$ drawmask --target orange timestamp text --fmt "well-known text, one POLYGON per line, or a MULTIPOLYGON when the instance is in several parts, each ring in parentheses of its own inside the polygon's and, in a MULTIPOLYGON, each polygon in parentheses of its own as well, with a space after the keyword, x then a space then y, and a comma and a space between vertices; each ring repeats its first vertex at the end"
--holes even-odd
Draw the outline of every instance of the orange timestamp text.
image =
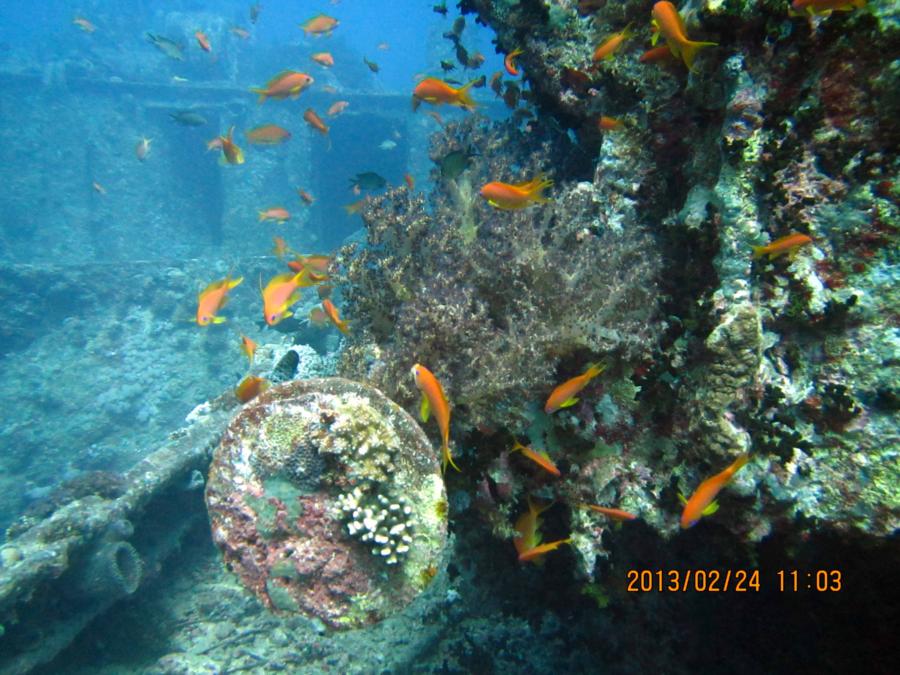
MULTIPOLYGON (((714 569, 631 569, 626 572, 626 591, 635 593, 662 592, 739 593, 748 592, 760 592, 762 587, 760 571, 756 569, 714 569)), ((821 570, 778 570, 774 576, 774 583, 770 587, 784 593, 793 593, 806 591, 819 592, 840 592, 843 588, 843 575, 840 569, 821 570)))
POLYGON ((635 593, 648 592, 698 592, 707 593, 730 592, 760 592, 760 573, 758 569, 713 569, 655 570, 645 569, 641 570, 629 569, 627 573, 626 591, 635 593))

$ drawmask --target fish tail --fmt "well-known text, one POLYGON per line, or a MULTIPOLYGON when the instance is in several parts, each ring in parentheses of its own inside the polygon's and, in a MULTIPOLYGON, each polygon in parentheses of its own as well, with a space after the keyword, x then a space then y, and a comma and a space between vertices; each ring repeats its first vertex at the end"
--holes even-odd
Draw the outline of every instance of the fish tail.
POLYGON ((446 468, 448 463, 458 472, 462 472, 453 460, 448 444, 444 444, 442 447, 442 472, 446 472, 446 468))
POLYGON ((258 88, 251 88, 250 91, 259 95, 258 104, 264 103, 268 96, 267 90, 258 88))
POLYGON ((742 468, 749 462, 750 458, 750 453, 744 453, 735 460, 731 467, 732 475, 734 474, 742 468))
POLYGON ((591 378, 595 377, 600 374, 605 370, 606 366, 606 362, 598 362, 596 363, 590 363, 585 371, 585 375, 587 375, 591 378))
POLYGON ((541 202, 548 202, 551 200, 543 196, 543 191, 553 185, 553 181, 547 178, 545 175, 541 174, 533 180, 529 186, 529 194, 534 201, 541 202))
POLYGON ((457 100, 460 106, 471 110, 476 108, 477 104, 471 97, 470 90, 478 80, 476 79, 466 84, 457 91, 457 100))
POLYGON ((766 255, 766 246, 752 246, 753 254, 753 259, 760 258, 766 255))
POLYGON ((713 46, 717 46, 719 43, 709 42, 704 42, 686 41, 680 46, 681 55, 685 63, 689 70, 694 71, 693 64, 697 53, 701 48, 713 46))
POLYGON ((265 211, 259 211, 258 214, 258 221, 263 221, 266 219, 266 215, 265 211))

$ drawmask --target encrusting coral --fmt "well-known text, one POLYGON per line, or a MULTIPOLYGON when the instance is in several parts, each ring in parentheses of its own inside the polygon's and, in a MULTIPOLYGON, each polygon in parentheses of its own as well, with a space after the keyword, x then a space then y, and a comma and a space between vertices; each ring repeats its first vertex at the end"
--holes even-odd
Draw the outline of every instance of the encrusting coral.
POLYGON ((206 493, 214 541, 222 549, 226 563, 267 607, 319 619, 332 628, 353 628, 377 622, 408 605, 432 578, 423 571, 441 567, 447 534, 444 488, 434 453, 423 432, 405 412, 374 388, 338 378, 287 382, 273 387, 244 407, 229 426, 213 458, 206 493))

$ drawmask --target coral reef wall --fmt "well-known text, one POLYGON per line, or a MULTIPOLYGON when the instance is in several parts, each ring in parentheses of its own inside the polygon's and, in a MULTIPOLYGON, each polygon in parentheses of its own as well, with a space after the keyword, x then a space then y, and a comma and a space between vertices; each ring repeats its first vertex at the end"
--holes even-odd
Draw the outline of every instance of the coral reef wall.
POLYGON ((680 505, 677 496, 746 452, 752 463, 733 483, 734 507, 716 521, 754 541, 781 527, 854 529, 881 536, 900 526, 897 411, 898 343, 896 328, 898 212, 898 71, 888 56, 898 47, 897 8, 882 2, 860 11, 790 15, 787 3, 706 2, 679 8, 690 39, 717 43, 700 49, 690 69, 670 52, 662 63, 650 61, 652 3, 499 2, 464 0, 459 6, 496 30, 498 51, 523 50, 518 59, 536 117, 520 106, 507 123, 491 123, 476 114, 432 137, 435 184, 431 204, 401 188, 369 204, 363 212, 369 242, 346 246, 340 258, 347 309, 359 328, 344 355, 342 372, 370 380, 401 401, 413 402, 408 366, 419 360, 438 372, 454 405, 454 434, 496 497, 498 484, 508 491, 492 521, 496 534, 508 537, 512 506, 532 491, 563 500, 586 570, 602 552, 592 522, 574 507, 578 502, 623 503, 664 532, 675 532, 680 505), (551 202, 520 211, 494 210, 478 197, 479 187, 492 179, 519 183, 543 172, 554 180, 551 202), (555 487, 518 474, 505 452, 510 434, 523 434, 571 470, 555 487), (581 372, 591 362, 604 361, 608 370, 578 405, 548 418, 537 408, 555 384, 581 372), (594 48, 629 25, 631 33, 613 59, 594 62, 594 48), (784 256, 761 249, 791 234, 804 243, 784 256))

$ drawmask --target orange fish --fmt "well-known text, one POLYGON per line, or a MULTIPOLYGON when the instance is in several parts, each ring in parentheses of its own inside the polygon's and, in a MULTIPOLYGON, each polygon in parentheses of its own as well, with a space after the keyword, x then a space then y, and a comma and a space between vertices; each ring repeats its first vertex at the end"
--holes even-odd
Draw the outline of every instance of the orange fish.
POLYGON ((290 132, 280 126, 273 124, 266 124, 254 128, 244 133, 248 141, 254 144, 269 145, 275 145, 283 143, 291 138, 290 132))
POLYGON ((561 475, 561 472, 545 451, 536 451, 528 447, 523 445, 516 439, 510 453, 518 451, 523 455, 535 463, 543 469, 557 477, 561 475))
POLYGON ((550 414, 562 408, 569 407, 575 404, 578 400, 575 396, 589 383, 591 379, 602 373, 605 368, 605 364, 590 364, 584 373, 578 376, 574 377, 559 385, 551 393, 546 402, 544 407, 545 413, 550 414))
POLYGON ((194 36, 197 41, 200 48, 207 52, 211 52, 211 46, 210 42, 208 38, 203 32, 199 30, 195 32, 194 36))
POLYGON ((241 350, 248 359, 250 365, 252 365, 257 345, 252 339, 242 334, 241 339, 241 350))
POLYGON ((332 55, 328 52, 319 52, 311 55, 311 59, 324 67, 332 67, 334 64, 334 59, 332 55))
POLYGON ((483 186, 480 191, 481 196, 485 198, 491 206, 505 210, 509 210, 525 208, 535 203, 545 203, 551 201, 543 196, 543 191, 552 185, 552 181, 547 179, 542 174, 530 180, 517 184, 510 184, 497 181, 491 182, 483 186))
POLYGON ((274 236, 273 241, 275 245, 273 250, 273 254, 280 259, 284 257, 285 253, 289 251, 289 248, 286 242, 282 237, 278 236, 274 236))
POLYGON ((731 465, 721 472, 703 481, 688 500, 679 495, 684 504, 684 509, 681 516, 680 523, 682 529, 686 529, 696 524, 702 516, 712 514, 719 508, 715 499, 720 490, 724 488, 738 471, 749 462, 750 454, 742 454, 731 465))
POLYGON ((238 26, 235 26, 229 29, 231 33, 240 38, 245 40, 250 37, 250 32, 243 28, 238 26))
POLYGON ((339 114, 344 111, 349 104, 349 101, 337 101, 330 106, 327 111, 327 116, 335 116, 339 114))
POLYGON ((300 26, 306 35, 317 35, 326 34, 330 35, 333 30, 338 26, 339 22, 332 17, 322 14, 320 14, 311 18, 300 26))
POLYGON ((233 165, 239 165, 244 163, 244 156, 240 147, 233 142, 234 125, 229 130, 227 136, 220 136, 221 148, 223 155, 224 161, 233 165))
POLYGON ((469 91, 476 81, 470 82, 457 89, 436 78, 427 77, 417 84, 413 91, 414 109, 421 100, 433 105, 447 104, 461 107, 468 110, 473 110, 476 106, 470 95, 469 91))
POLYGON ((81 17, 77 17, 73 20, 73 24, 78 26, 81 30, 87 33, 92 33, 96 31, 96 27, 93 23, 86 19, 81 17))
POLYGON ((414 190, 415 185, 415 181, 412 175, 407 172, 404 175, 404 180, 407 186, 410 191, 414 190))
POLYGON ((613 520, 622 522, 637 519, 637 516, 629 512, 619 509, 606 507, 590 504, 584 504, 583 506, 598 513, 602 514, 613 520))
POLYGON ((518 56, 523 53, 523 49, 517 48, 505 56, 504 61, 504 66, 508 74, 512 76, 517 76, 521 73, 516 67, 515 61, 518 56))
POLYGON ((290 219, 290 213, 283 207, 278 206, 276 207, 271 207, 265 210, 258 212, 258 220, 261 222, 267 220, 273 220, 282 223, 290 219))
POLYGON ((324 135, 328 134, 329 127, 325 125, 322 120, 312 108, 308 108, 303 115, 303 119, 312 127, 324 135))
POLYGON ((607 131, 613 131, 622 129, 624 127, 624 123, 619 119, 606 116, 600 116, 597 121, 597 125, 600 130, 607 131))
POLYGON ((515 528, 519 535, 512 540, 518 554, 519 562, 537 562, 541 556, 556 549, 560 546, 572 542, 569 538, 541 544, 542 537, 539 530, 541 523, 540 514, 552 506, 552 503, 542 506, 537 506, 528 498, 528 510, 516 520, 515 528))
POLYGON ((313 254, 312 255, 300 256, 294 261, 306 268, 316 275, 316 280, 324 280, 319 277, 327 277, 329 267, 332 261, 332 256, 313 254))
POLYGON ((234 391, 236 397, 242 403, 248 402, 267 389, 269 385, 268 381, 263 378, 255 376, 246 376, 239 384, 234 391))
POLYGON ((267 324, 271 326, 275 325, 286 318, 292 316, 289 307, 300 300, 300 288, 309 284, 307 279, 308 275, 304 269, 297 273, 286 273, 277 275, 270 280, 262 291, 264 306, 264 318, 267 324))
POLYGON ((324 299, 322 302, 323 309, 330 321, 345 335, 349 335, 349 329, 346 320, 342 320, 339 315, 338 310, 334 304, 328 299, 324 299))
POLYGON ((627 39, 631 38, 634 34, 631 29, 631 24, 628 24, 623 30, 611 36, 595 49, 592 59, 595 63, 605 59, 611 59, 624 43, 627 39))
POLYGON ((352 215, 358 213, 362 209, 366 202, 367 197, 363 198, 350 204, 345 205, 342 207, 348 215, 352 215))
POLYGON ((322 328, 330 324, 330 320, 324 310, 320 307, 314 307, 309 314, 309 322, 313 325, 319 328, 322 328))
POLYGON ((813 240, 808 235, 797 233, 792 234, 779 238, 772 242, 766 245, 753 247, 753 257, 757 258, 768 255, 769 261, 783 255, 791 254, 796 251, 799 247, 812 243, 813 240))
POLYGON ((420 364, 415 364, 411 370, 416 385, 423 395, 420 410, 420 417, 423 423, 427 422, 430 411, 434 410, 435 418, 438 424, 442 440, 442 471, 446 471, 448 462, 455 470, 461 471, 454 462, 449 447, 449 435, 450 407, 441 384, 433 374, 425 367, 420 364))
POLYGON ((661 0, 654 4, 652 11, 652 22, 657 32, 653 34, 652 43, 655 47, 658 38, 662 35, 673 54, 682 59, 689 70, 693 71, 693 64, 697 51, 703 47, 716 46, 718 43, 692 41, 688 38, 683 21, 674 5, 667 0, 661 0))
POLYGON ((135 152, 136 156, 139 160, 143 162, 149 155, 151 148, 151 139, 146 138, 142 138, 135 146, 135 152))
POLYGON ((674 56, 668 46, 669 45, 662 45, 650 49, 644 52, 638 60, 642 63, 656 63, 670 60, 674 58, 674 56))
POLYGON ((301 72, 286 70, 278 74, 267 83, 265 88, 251 88, 250 91, 260 95, 258 103, 263 103, 267 98, 284 99, 289 97, 293 98, 297 98, 302 91, 310 86, 315 80, 307 74, 301 72))
POLYGON ((312 205, 315 200, 313 196, 305 190, 298 188, 297 193, 301 200, 307 205, 312 205))
POLYGON ((223 279, 211 282, 198 296, 198 306, 196 316, 196 323, 201 326, 206 326, 212 323, 218 324, 225 322, 225 319, 216 315, 225 305, 228 299, 227 295, 231 289, 243 282, 243 277, 231 280, 230 275, 223 279))
POLYGON ((807 14, 811 16, 816 15, 823 15, 828 16, 834 11, 852 11, 866 6, 866 0, 793 0, 791 8, 790 14, 794 16, 801 16, 807 14))
POLYGON ((93 189, 98 193, 102 195, 106 195, 107 191, 99 182, 95 181, 92 184, 93 189))

